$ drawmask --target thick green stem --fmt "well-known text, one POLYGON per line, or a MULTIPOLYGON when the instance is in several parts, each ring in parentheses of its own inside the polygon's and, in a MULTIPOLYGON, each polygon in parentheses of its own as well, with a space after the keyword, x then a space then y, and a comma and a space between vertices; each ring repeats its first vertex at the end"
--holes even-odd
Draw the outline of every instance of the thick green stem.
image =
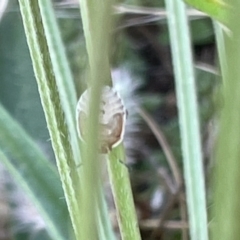
MULTIPOLYGON (((92 0, 80 0, 81 12, 86 43, 89 60, 90 70, 90 77, 92 93, 92 96, 90 104, 90 115, 87 127, 89 132, 87 140, 87 150, 84 157, 86 164, 84 172, 89 173, 85 182, 92 189, 94 186, 94 178, 96 182, 96 169, 99 162, 97 158, 98 137, 98 120, 100 91, 103 84, 112 85, 110 73, 109 61, 108 59, 110 32, 112 21, 112 0, 102 0, 98 1, 92 0), (92 176, 90 173, 91 170, 92 176)), ((121 233, 123 239, 136 240, 140 239, 139 229, 138 229, 134 206, 131 189, 128 172, 126 166, 115 159, 111 159, 109 162, 109 171, 116 206, 119 218, 118 217, 121 233)), ((91 210, 94 203, 89 198, 93 196, 86 197, 86 209, 91 210)), ((85 223, 86 235, 87 237, 88 227, 92 233, 91 221, 85 223)), ((122 145, 120 148, 116 148, 112 153, 116 153, 116 151, 122 151, 122 145)), ((118 157, 124 161, 125 157, 123 153, 118 157)))
POLYGON ((82 224, 81 239, 92 239, 96 239, 97 231, 96 221, 97 211, 96 207, 98 190, 98 181, 100 181, 99 171, 100 167, 99 154, 99 124, 98 120, 102 85, 112 85, 111 79, 108 55, 108 51, 110 35, 110 30, 112 15, 111 16, 112 7, 111 0, 100 1, 90 0, 80 0, 80 7, 86 44, 88 54, 90 71, 88 75, 89 79, 87 81, 91 90, 91 94, 89 106, 89 116, 86 128, 87 130, 86 143, 83 149, 83 186, 87 191, 82 190, 81 203, 81 214, 82 224))
POLYGON ((187 199, 191 240, 208 240, 208 230, 206 206, 206 202, 204 176, 202 157, 201 142, 198 111, 197 100, 197 95, 195 87, 193 59, 192 55, 190 35, 185 5, 182 1, 170 0, 165 1, 168 14, 168 23, 170 35, 173 62, 175 77, 180 123, 180 130, 182 142, 182 147, 184 167, 184 171, 187 199))
POLYGON ((109 52, 110 38, 110 34, 112 23, 112 6, 113 0, 101 0, 97 1, 93 0, 79 0, 81 9, 81 13, 86 44, 88 55, 91 75, 91 81, 96 81, 101 82, 107 85, 112 85, 110 70, 109 61, 109 52))
POLYGON ((121 235, 123 240, 137 240, 141 239, 139 230, 138 225, 136 214, 130 182, 128 169, 125 163, 125 154, 124 149, 122 144, 111 151, 109 155, 108 163, 108 167, 109 171, 112 190, 117 211, 118 221, 121 235))
POLYGON ((50 134, 60 176, 73 226, 77 239, 79 239, 79 228, 80 224, 79 219, 79 208, 77 198, 76 184, 78 183, 78 177, 76 173, 73 169, 74 161, 67 127, 65 123, 65 119, 60 100, 55 77, 53 73, 53 70, 46 39, 39 7, 37 0, 19 0, 22 17, 31 56, 41 99, 50 134))
POLYGON ((220 58, 224 57, 224 59, 220 59, 224 81, 223 88, 224 104, 221 112, 218 139, 216 149, 215 161, 216 165, 214 178, 215 182, 214 202, 213 207, 214 211, 213 222, 213 240, 226 240, 224 239, 238 240, 240 235, 240 230, 239 226, 240 218, 240 210, 239 206, 240 194, 239 188, 240 176, 240 147, 240 139, 239 135, 240 129, 240 112, 239 110, 240 104, 240 33, 239 22, 240 4, 239 0, 234 0, 227 2, 232 5, 229 11, 230 32, 222 32, 225 41, 224 48, 219 48, 220 53, 219 54, 220 58))
POLYGON ((69 63, 66 56, 65 51, 61 37, 58 27, 57 22, 51 0, 38 0, 42 20, 45 34, 49 50, 49 54, 51 58, 52 64, 52 68, 54 72, 56 79, 56 86, 57 84, 61 104, 64 112, 67 125, 70 137, 74 158, 76 165, 80 163, 80 158, 79 141, 76 129, 75 109, 77 102, 76 89, 75 91, 74 81, 70 70, 69 63))

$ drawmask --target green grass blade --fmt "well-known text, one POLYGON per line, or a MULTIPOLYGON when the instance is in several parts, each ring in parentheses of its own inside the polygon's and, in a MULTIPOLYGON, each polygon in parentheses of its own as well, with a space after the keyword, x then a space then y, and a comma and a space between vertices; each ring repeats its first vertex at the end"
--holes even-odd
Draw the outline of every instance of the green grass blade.
POLYGON ((121 236, 123 240, 137 240, 141 239, 134 205, 131 187, 128 170, 127 166, 125 164, 125 155, 123 145, 122 143, 121 145, 111 151, 109 155, 108 164, 111 185, 113 193, 115 203, 117 211, 118 220, 121 236))
POLYGON ((65 122, 65 118, 60 101, 59 94, 49 53, 41 18, 40 11, 37 0, 19 0, 21 13, 26 35, 34 70, 45 115, 52 142, 52 144, 56 158, 57 164, 65 195, 66 200, 76 237, 78 239, 80 228, 79 218, 78 191, 78 184, 79 182, 72 151, 68 130, 65 122))
POLYGON ((66 204, 63 199, 63 193, 59 177, 55 168, 46 158, 26 132, 14 121, 4 108, 0 104, 0 160, 6 167, 15 179, 19 186, 25 190, 34 204, 38 209, 46 222, 47 229, 50 235, 54 239, 65 240, 68 236, 66 226, 68 223, 68 216, 66 204))
POLYGON ((92 81, 98 81, 111 86, 112 84, 110 71, 109 60, 110 33, 113 19, 112 18, 112 8, 113 0, 101 0, 97 2, 94 0, 79 0, 84 32, 90 67, 91 71, 91 75, 92 81))
MULTIPOLYGON (((86 125, 87 132, 86 141, 86 145, 84 145, 83 154, 83 184, 84 188, 82 192, 81 213, 82 213, 81 218, 82 226, 81 239, 96 239, 96 235, 102 232, 101 231, 97 232, 102 227, 97 225, 96 217, 98 213, 96 208, 97 201, 100 197, 99 195, 98 182, 100 179, 100 174, 99 147, 98 137, 99 135, 99 108, 102 85, 112 85, 111 78, 108 55, 108 51, 110 35, 110 27, 112 23, 112 1, 110 0, 103 1, 87 0, 80 0, 80 7, 84 32, 85 37, 90 69, 87 82, 91 88, 91 94, 89 106, 89 112, 88 121, 86 125), (86 189, 91 189, 91 191, 86 191, 86 189)), ((108 228, 109 224, 104 224, 105 232, 110 232, 113 230, 108 228)), ((105 219, 109 218, 106 212, 100 212, 106 214, 105 219)), ((103 205, 98 207, 102 208, 100 211, 105 209, 103 205)))
POLYGON ((213 0, 200 0, 202 1, 196 0, 184 0, 185 2, 201 11, 205 12, 207 14, 214 19, 218 21, 227 26, 229 26, 228 18, 227 17, 227 13, 230 7, 229 6, 229 1, 225 0, 217 0, 219 1, 213 0))
POLYGON ((63 110, 65 114, 66 121, 71 138, 70 138, 74 156, 76 164, 80 163, 81 155, 80 157, 78 134, 77 136, 76 126, 75 107, 76 109, 77 99, 76 92, 73 79, 62 41, 53 8, 51 0, 38 0, 42 18, 44 30, 47 42, 52 63, 53 70, 56 78, 56 82, 58 89, 63 110))
POLYGON ((222 89, 223 90, 224 104, 220 114, 220 120, 215 159, 214 189, 213 220, 213 233, 212 231, 213 240, 226 240, 224 239, 238 240, 240 235, 240 230, 239 226, 240 214, 239 202, 240 198, 239 184, 240 180, 240 153, 239 149, 240 143, 240 113, 239 109, 240 105, 240 55, 240 31, 239 24, 240 2, 237 0, 230 1, 233 7, 234 11, 229 11, 230 34, 223 33, 225 41, 225 48, 219 48, 220 53, 219 54, 220 58, 224 55, 224 59, 219 60, 226 63, 220 66, 223 73, 224 71, 223 79, 224 83, 222 89))
POLYGON ((173 62, 175 77, 178 105, 180 124, 180 130, 182 142, 182 146, 184 166, 184 171, 187 199, 191 239, 206 240, 208 239, 207 219, 204 179, 204 173, 203 169, 201 145, 198 115, 197 96, 195 87, 193 59, 191 49, 191 43, 188 23, 185 4, 182 1, 168 0, 165 1, 168 14, 168 23, 170 34, 173 62))
MULTIPOLYGON (((98 146, 96 135, 98 137, 98 119, 100 91, 102 84, 112 85, 110 74, 110 70, 108 56, 110 32, 112 21, 111 22, 112 4, 111 0, 104 1, 84 0, 80 0, 80 6, 84 31, 85 36, 90 68, 90 75, 92 91, 92 96, 90 105, 89 124, 86 126, 89 132, 87 140, 87 150, 84 159, 87 161, 85 170, 86 174, 86 184, 90 187, 90 183, 94 184, 93 176, 89 173, 92 168, 92 175, 96 169, 98 162, 96 164, 96 146, 98 146)), ((117 166, 109 163, 109 172, 111 176, 112 186, 115 196, 115 202, 118 212, 120 228, 123 239, 135 240, 140 239, 140 235, 136 218, 127 168, 116 159, 112 159, 107 162, 118 162, 117 166), (126 184, 120 184, 120 179, 121 181, 126 184), (116 175, 117 170, 121 171, 116 175)), ((87 228, 91 227, 91 220, 85 225, 86 232, 82 239, 87 236, 87 228)), ((94 204, 92 201, 91 204, 87 205, 89 209, 94 204)), ((86 196, 86 202, 90 200, 89 197, 86 196)), ((125 159, 124 155, 121 155, 120 158, 125 159)), ((123 148, 121 146, 118 150, 123 148)), ((116 148, 113 153, 116 151, 116 148)))

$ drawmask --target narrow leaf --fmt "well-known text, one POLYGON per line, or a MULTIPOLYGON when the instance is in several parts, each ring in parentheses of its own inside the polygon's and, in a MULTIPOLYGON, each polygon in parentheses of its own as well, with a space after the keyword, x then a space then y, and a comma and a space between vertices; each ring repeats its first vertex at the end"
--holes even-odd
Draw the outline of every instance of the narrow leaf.
POLYGON ((20 186, 26 191, 28 195, 35 205, 46 222, 46 226, 49 233, 53 239, 65 240, 68 236, 66 226, 69 220, 65 201, 59 177, 55 168, 46 158, 29 136, 17 122, 13 120, 4 108, 0 104, 0 161, 4 164, 20 186))
POLYGON ((179 114, 179 120, 184 168, 184 174, 186 190, 189 219, 190 231, 191 239, 206 240, 208 239, 208 231, 205 188, 202 153, 198 110, 197 95, 195 83, 195 78, 190 36, 188 18, 187 20, 186 7, 182 1, 170 0, 165 1, 168 14, 168 25, 170 33, 171 46, 174 70, 175 76, 177 99, 179 114))
POLYGON ((78 238, 79 234, 79 225, 80 227, 79 218, 79 211, 78 192, 79 180, 72 150, 68 128, 65 122, 66 117, 62 108, 62 106, 52 64, 52 61, 59 61, 55 59, 50 60, 49 47, 45 36, 45 32, 43 27, 42 18, 37 0, 19 0, 21 13, 22 17, 30 53, 32 59, 34 71, 38 85, 40 95, 52 143, 53 148, 56 158, 57 165, 65 196, 76 237, 78 238))
POLYGON ((184 0, 186 3, 203 12, 204 12, 214 19, 218 21, 227 26, 229 26, 227 14, 230 6, 228 2, 229 1, 223 0, 184 0))

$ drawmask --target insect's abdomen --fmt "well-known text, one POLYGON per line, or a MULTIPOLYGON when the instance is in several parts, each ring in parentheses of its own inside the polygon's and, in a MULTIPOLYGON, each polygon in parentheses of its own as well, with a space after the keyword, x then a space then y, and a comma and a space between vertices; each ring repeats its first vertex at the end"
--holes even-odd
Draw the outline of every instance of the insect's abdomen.
MULTIPOLYGON (((100 147, 102 153, 106 153, 116 146, 120 144, 123 139, 125 129, 126 115, 126 111, 121 98, 116 91, 108 86, 104 86, 102 90, 102 95, 100 105, 99 121, 100 127, 100 147)), ((77 125, 79 137, 84 141, 85 141, 87 130, 86 128, 88 116, 88 110, 90 95, 90 89, 87 89, 81 96, 78 102, 77 107, 77 125)))

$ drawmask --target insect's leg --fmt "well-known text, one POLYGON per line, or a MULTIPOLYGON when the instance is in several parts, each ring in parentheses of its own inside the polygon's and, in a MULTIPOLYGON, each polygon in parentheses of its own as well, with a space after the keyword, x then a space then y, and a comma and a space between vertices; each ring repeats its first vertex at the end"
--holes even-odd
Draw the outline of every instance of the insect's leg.
POLYGON ((126 163, 127 162, 123 162, 123 160, 119 159, 119 161, 118 159, 119 163, 123 164, 130 172, 131 169, 131 165, 126 163))

